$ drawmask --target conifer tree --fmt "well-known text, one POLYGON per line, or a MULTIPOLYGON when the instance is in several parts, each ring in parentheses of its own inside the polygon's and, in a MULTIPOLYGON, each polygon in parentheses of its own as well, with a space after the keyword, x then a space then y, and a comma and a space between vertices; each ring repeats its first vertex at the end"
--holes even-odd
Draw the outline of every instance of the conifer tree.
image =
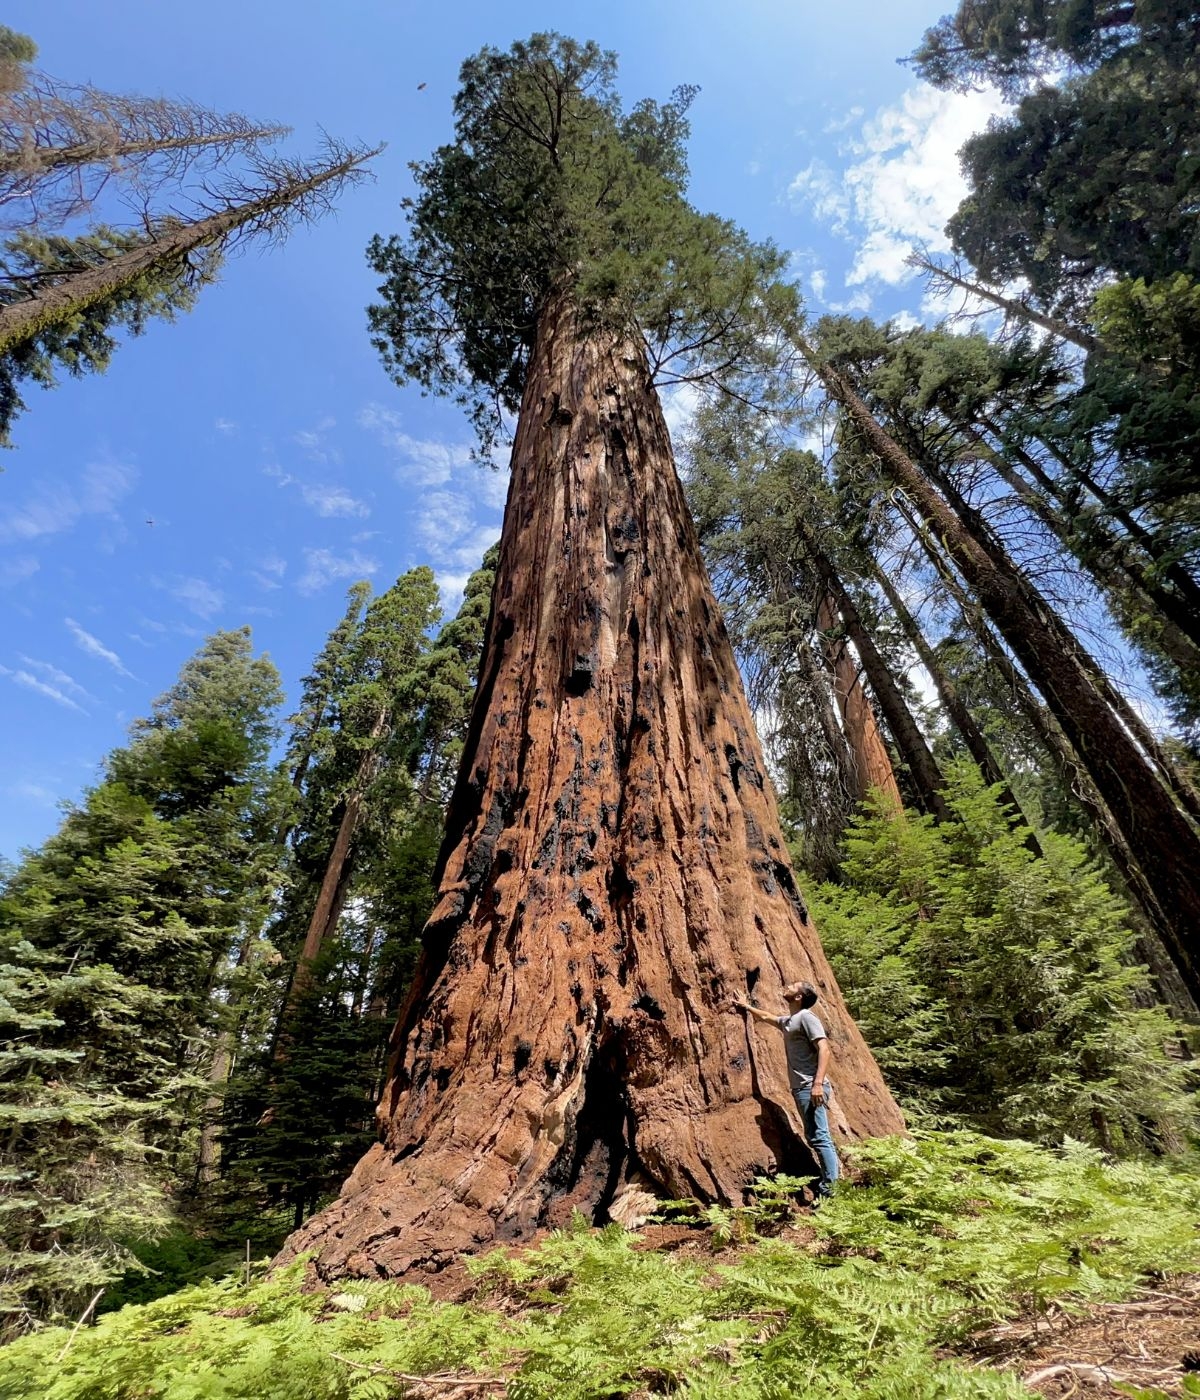
POLYGON ((1146 975, 1133 956, 1135 940, 1120 900, 1104 885, 1077 839, 1043 832, 1041 855, 1029 850, 1022 828, 1012 826, 995 789, 984 787, 969 766, 951 768, 948 821, 935 825, 915 817, 901 824, 868 809, 855 818, 848 835, 841 886, 825 885, 815 894, 830 950, 848 996, 913 1118, 938 1126, 967 1126, 992 1135, 1058 1143, 1068 1136, 1123 1154, 1177 1147, 1196 1122, 1188 1065, 1165 1051, 1174 1034, 1164 1009, 1148 1004, 1146 975))
POLYGON ((437 614, 437 589, 430 569, 417 567, 375 599, 365 582, 351 587, 348 608, 316 660, 294 726, 289 758, 301 799, 290 830, 294 857, 277 916, 264 933, 284 978, 267 979, 255 988, 267 1011, 240 1006, 239 1053, 224 1056, 225 1073, 237 1061, 223 1117, 224 1195, 288 1205, 296 1225, 337 1185, 370 1143, 387 1033, 411 978, 422 928, 434 900, 433 870, 442 833, 446 772, 461 752, 493 578, 489 558, 468 580, 462 607, 431 639, 426 632, 437 614))
POLYGON ((221 969, 233 940, 263 917, 278 822, 278 784, 269 755, 280 682, 269 660, 252 656, 248 631, 216 634, 184 667, 177 682, 134 727, 130 744, 109 756, 103 780, 67 815, 59 831, 11 873, 0 899, 0 931, 13 1047, 0 1066, 0 1173, 7 1221, 3 1301, 12 1327, 81 1303, 80 1293, 123 1271, 127 1242, 163 1223, 168 1179, 185 1180, 206 1038, 219 1011, 221 969))
POLYGON ((807 339, 797 337, 803 355, 874 454, 884 476, 907 496, 914 510, 941 540, 967 588, 974 592, 1039 691, 1086 768, 1125 845, 1167 917, 1163 944, 1193 997, 1200 991, 1200 837, 1188 814, 1191 803, 1188 782, 1156 745, 1085 648, 1000 545, 980 517, 949 489, 947 481, 925 457, 920 466, 874 416, 849 374, 807 339))
POLYGON ((385 1139, 360 1163, 337 1204, 312 1219, 288 1249, 314 1249, 322 1272, 395 1272, 566 1218, 575 1206, 601 1218, 618 1184, 640 1170, 665 1193, 731 1201, 767 1162, 803 1161, 782 1063, 764 1059, 728 1000, 752 985, 773 1000, 784 978, 809 974, 823 989, 844 1074, 838 1127, 851 1135, 892 1130, 900 1119, 838 994, 793 879, 731 648, 716 611, 675 471, 653 376, 730 383, 740 365, 760 365, 791 293, 776 281, 783 259, 720 219, 699 214, 684 199, 687 93, 621 111, 611 55, 555 35, 538 35, 504 53, 487 49, 465 64, 455 107, 457 140, 417 167, 408 238, 377 239, 370 255, 385 280, 371 326, 395 377, 465 399, 487 432, 497 405, 519 412, 510 493, 477 696, 439 867, 438 899, 396 1035, 393 1067, 380 1113, 385 1139))
POLYGON ((79 237, 25 235, 10 245, 0 264, 0 441, 4 441, 14 416, 24 407, 18 387, 23 380, 53 386, 56 368, 75 374, 105 369, 117 344, 111 332, 120 326, 137 335, 151 316, 171 316, 190 307, 199 288, 214 279, 223 253, 253 237, 281 240, 290 227, 328 211, 341 188, 363 177, 361 167, 375 153, 330 142, 324 156, 313 162, 256 154, 241 177, 227 179, 195 217, 186 220, 173 215, 149 219, 145 227, 134 232, 98 228, 79 237))

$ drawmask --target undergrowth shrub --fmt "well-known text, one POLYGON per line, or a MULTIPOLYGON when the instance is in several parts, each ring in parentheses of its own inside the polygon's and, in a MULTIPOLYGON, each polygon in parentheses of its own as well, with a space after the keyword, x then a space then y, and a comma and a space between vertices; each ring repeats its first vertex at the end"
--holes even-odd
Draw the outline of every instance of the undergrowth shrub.
POLYGON ((902 820, 868 802, 847 828, 841 884, 824 884, 811 892, 823 944, 857 1023, 912 1123, 931 1128, 959 1127, 1056 1146, 1068 1136, 1093 1143, 1116 1155, 1185 1150, 1197 1124, 1194 1065, 1173 1052, 1181 1033, 1162 1006, 1150 1005, 1148 973, 1137 961, 1126 905, 1105 883, 1081 842, 1053 831, 1039 832, 1040 856, 1026 846, 1027 830, 1012 823, 995 788, 985 788, 972 764, 947 765, 949 819, 939 823, 907 811, 902 820))
POLYGON ((475 1293, 468 1304, 435 1303, 426 1288, 378 1281, 346 1283, 333 1292, 303 1292, 298 1264, 245 1287, 233 1277, 102 1317, 73 1336, 61 1327, 19 1340, 0 1354, 0 1400, 382 1400, 405 1393, 398 1376, 456 1372, 505 1377, 513 1400, 580 1400, 669 1391, 696 1400, 730 1396, 766 1400, 820 1393, 832 1400, 979 1400, 1027 1395, 1013 1375, 968 1365, 951 1355, 977 1329, 1016 1314, 1121 1297, 1140 1281, 1200 1267, 1200 1178, 1146 1162, 1108 1165, 1097 1151, 1073 1142, 1059 1152, 957 1131, 862 1143, 853 1152, 862 1185, 844 1188, 797 1232, 780 1221, 794 1182, 762 1190, 762 1207, 738 1212, 746 1243, 727 1249, 698 1234, 699 1250, 684 1256, 654 1250, 614 1225, 597 1231, 581 1221, 522 1254, 499 1250, 470 1263, 475 1293), (774 1237, 753 1238, 756 1225, 774 1237))

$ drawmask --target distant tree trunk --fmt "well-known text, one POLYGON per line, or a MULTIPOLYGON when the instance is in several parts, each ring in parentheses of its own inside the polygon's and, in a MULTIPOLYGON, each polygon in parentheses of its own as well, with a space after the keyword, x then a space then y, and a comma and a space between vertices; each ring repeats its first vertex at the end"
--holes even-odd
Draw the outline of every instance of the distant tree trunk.
MULTIPOLYGON (((201 1187, 207 1186, 217 1179, 220 1157, 220 1118, 225 1086, 228 1082, 233 1063, 234 1031, 230 1023, 232 1008, 227 1006, 225 1018, 217 1030, 206 1076, 208 1091, 202 1111, 200 1136, 197 1151, 196 1182, 201 1187)), ((235 963, 235 969, 241 971, 249 960, 255 935, 247 931, 242 938, 235 963)))
POLYGON ((1114 719, 1120 724, 1156 770, 1162 781, 1192 818, 1200 819, 1200 793, 1180 766, 1174 762, 1129 700, 1063 622, 1057 613, 1017 569, 999 538, 979 511, 968 503, 939 464, 927 460, 919 469, 910 457, 910 462, 933 489, 933 499, 948 505, 962 528, 963 538, 976 543, 995 571, 1016 581, 1025 594, 1035 614, 1040 616, 1060 647, 1071 654, 1095 691, 1099 693, 1114 719))
POLYGON ((934 685, 944 709, 960 735, 986 784, 999 787, 1000 800, 1010 812, 1023 820, 1027 833, 1027 843, 1034 854, 1041 854, 1041 849, 1031 825, 1026 821, 1019 803, 986 738, 933 649, 926 639, 918 621, 911 613, 884 570, 876 563, 875 576, 906 637, 912 645, 934 685))
POLYGON ((914 266, 926 272, 934 283, 940 282, 967 292, 1005 311, 1006 315, 1039 327, 1092 353, 1102 352, 1103 347, 1100 341, 1089 333, 1061 319, 1036 310, 1022 301, 1005 296, 981 283, 960 276, 930 259, 920 255, 915 255, 908 261, 914 266))
POLYGON ((63 322, 150 274, 174 268, 185 269, 191 253, 221 244, 240 230, 280 231, 285 225, 288 209, 304 210, 324 186, 346 180, 369 156, 365 153, 348 153, 326 166, 307 170, 292 179, 282 178, 260 195, 199 219, 162 227, 144 243, 103 263, 36 288, 28 297, 0 306, 0 354, 11 353, 47 329, 63 322))
POLYGON ((968 597, 920 523, 900 504, 901 513, 982 647, 984 655, 1009 692, 1014 704, 1054 765, 1062 786, 1082 808, 1123 882, 1133 911, 1142 916, 1133 922, 1138 935, 1135 955, 1150 968, 1163 1000, 1181 1020, 1200 1021, 1200 1007, 1165 950, 1173 923, 1152 884, 1143 872, 1082 761, 1053 715, 1040 703, 1024 677, 994 635, 978 604, 968 597))
MULTIPOLYGON (((312 985, 313 969, 322 949, 334 933, 345 902, 356 834, 362 819, 366 792, 375 774, 379 759, 379 746, 388 724, 388 712, 381 711, 372 727, 368 742, 346 796, 334 843, 330 851, 287 997, 281 1024, 285 1024, 312 985)), ((287 1037, 281 1034, 277 1047, 281 1052, 287 1037)))
POLYGON ((823 635, 823 650, 833 676, 834 690, 842 720, 844 737, 854 764, 858 800, 862 801, 873 788, 883 794, 885 801, 899 812, 903 805, 891 758, 878 726, 873 708, 859 680, 858 665, 848 649, 846 639, 838 634, 842 626, 833 597, 825 593, 818 606, 816 622, 823 635))
MULTIPOLYGON (((1155 560, 1157 575, 1176 592, 1186 605, 1195 611, 1200 611, 1200 585, 1192 573, 1180 562, 1171 557, 1172 545, 1141 523, 1114 493, 1109 490, 1092 474, 1072 459, 1049 438, 1038 438, 1041 445, 1058 462, 1066 477, 1086 489, 1125 530, 1131 539, 1155 560)), ((998 440, 1007 441, 1002 430, 991 418, 982 415, 980 420, 998 440)), ((1058 481, 1050 481, 1050 489, 1065 505, 1069 498, 1058 481)))
POLYGON ((395 1274, 564 1221, 575 1207, 600 1220, 617 1187, 637 1169, 668 1195, 737 1202, 755 1173, 804 1161, 781 1046, 729 1007, 734 992, 774 1007, 787 980, 804 975, 820 986, 836 1058, 835 1128, 851 1137, 899 1130, 902 1120, 844 1004, 795 884, 734 656, 706 577, 641 343, 597 327, 585 330, 569 299, 555 294, 542 309, 520 415, 493 607, 462 768, 449 811, 436 906, 425 933, 426 946, 394 1038, 392 1072, 380 1111, 385 1139, 362 1160, 337 1201, 290 1239, 283 1257, 311 1249, 320 1274, 395 1274))
MULTIPOLYGON (((984 449, 984 459, 1058 541, 1078 557, 1088 571, 1100 592, 1111 600, 1118 617, 1133 610, 1156 623, 1155 633, 1162 651, 1183 671, 1200 669, 1200 607, 1193 608, 1173 590, 1159 585, 1150 574, 1151 563, 1138 558, 1128 539, 1115 533, 1102 521, 1085 521, 1085 534, 1005 460, 1002 448, 993 447, 984 437, 972 430, 971 439, 984 449), (1097 548, 1102 552, 1099 558, 1093 551, 1097 548)), ((1016 449, 1013 454, 1029 469, 1034 459, 1016 449)), ((1195 601, 1200 605, 1200 590, 1195 601)))
POLYGON ((943 796, 944 777, 892 674, 829 558, 820 547, 812 533, 805 530, 805 545, 838 613, 846 634, 858 653, 868 682, 915 787, 919 804, 940 822, 950 815, 943 796))
POLYGON ((1193 998, 1200 996, 1200 837, 1111 707, 1092 662, 1071 633, 1023 575, 973 535, 897 442, 884 430, 846 378, 804 346, 805 352, 831 394, 858 424, 886 471, 941 539, 963 577, 1043 695, 1088 771, 1127 845, 1171 921, 1163 940, 1193 998))

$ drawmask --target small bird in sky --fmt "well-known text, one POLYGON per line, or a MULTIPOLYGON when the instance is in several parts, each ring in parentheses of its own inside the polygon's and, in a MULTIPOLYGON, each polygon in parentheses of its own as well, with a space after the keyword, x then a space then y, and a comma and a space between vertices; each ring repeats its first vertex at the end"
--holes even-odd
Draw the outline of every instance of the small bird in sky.
POLYGON ((155 520, 152 518, 146 518, 145 523, 149 526, 153 527, 155 524, 155 520))
POLYGON ((417 90, 420 91, 424 90, 427 86, 427 82, 423 81, 417 85, 417 90))

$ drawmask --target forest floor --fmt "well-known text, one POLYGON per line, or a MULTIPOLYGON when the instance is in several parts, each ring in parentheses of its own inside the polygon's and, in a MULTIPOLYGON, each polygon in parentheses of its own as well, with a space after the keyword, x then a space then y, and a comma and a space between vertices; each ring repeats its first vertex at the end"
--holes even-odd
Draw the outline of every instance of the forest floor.
POLYGON ((566 1229, 405 1279, 315 1281, 310 1262, 180 1286, 159 1298, 103 1314, 89 1328, 47 1327, 4 1348, 0 1400, 414 1400, 506 1396, 511 1400, 640 1400, 685 1393, 692 1400, 766 1400, 820 1394, 827 1400, 1020 1400, 1024 1397, 1200 1398, 1200 1172, 1159 1163, 1111 1163, 1076 1142, 1054 1151, 957 1132, 872 1141, 855 1148, 858 1177, 813 1215, 802 1181, 761 1178, 741 1208, 663 1202, 663 1215, 632 1232, 575 1218, 566 1229))
MULTIPOLYGON (((941 1351, 941 1356, 1014 1375, 1033 1393, 1055 1400, 1078 1396, 1082 1400, 1129 1400, 1130 1388, 1173 1397, 1182 1395, 1181 1384, 1188 1375, 1200 1380, 1200 1275, 1187 1275, 1139 1290, 1136 1297, 1122 1302, 1100 1302, 1072 1312, 1055 1305, 979 1332, 967 1345, 941 1351)), ((643 1224, 634 1249, 727 1267, 751 1252, 757 1244, 724 1242, 706 1226, 643 1224)), ((492 1306, 513 1314, 512 1301, 503 1295, 488 1296, 464 1260, 422 1280, 434 1298, 450 1304, 492 1306)), ((818 1247, 819 1231, 805 1219, 811 1213, 801 1208, 785 1231, 788 1244, 811 1250, 818 1247)), ((516 1262, 533 1255, 547 1236, 539 1236, 523 1248, 507 1251, 516 1262)), ((630 1393, 630 1400, 650 1400, 662 1390, 652 1387, 630 1393)), ((498 1393, 495 1385, 478 1390, 479 1395, 498 1393)), ((458 1397, 472 1395, 468 1381, 458 1397)))
POLYGON ((1129 1301, 1095 1303, 1075 1315, 1053 1307, 1045 1315, 1014 1320, 981 1333, 971 1349, 980 1362, 1015 1372, 1036 1393, 1059 1400, 1069 1396, 1128 1398, 1129 1390, 1115 1387, 1153 1388, 1176 1396, 1186 1375, 1200 1379, 1200 1275, 1178 1277, 1161 1286, 1144 1288, 1129 1301))

